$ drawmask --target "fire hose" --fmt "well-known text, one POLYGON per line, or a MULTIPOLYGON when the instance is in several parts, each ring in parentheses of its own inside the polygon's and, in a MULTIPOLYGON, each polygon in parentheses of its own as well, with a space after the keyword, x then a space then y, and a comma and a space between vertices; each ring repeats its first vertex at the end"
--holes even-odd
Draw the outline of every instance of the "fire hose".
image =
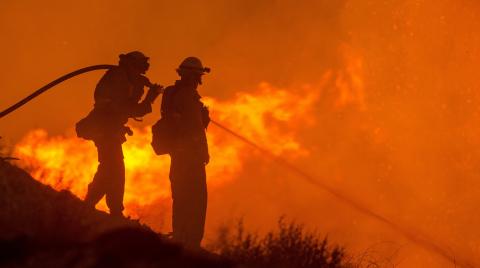
MULTIPOLYGON (((466 260, 460 260, 453 255, 450 251, 432 241, 432 239, 418 231, 412 230, 393 221, 356 201, 344 194, 321 182, 313 176, 281 157, 262 147, 249 139, 218 122, 211 120, 212 124, 259 151, 262 155, 280 165, 311 184, 327 192, 340 201, 370 218, 372 218, 388 226, 395 231, 401 234, 407 239, 417 245, 429 251, 441 256, 454 264, 464 267, 474 267, 473 262, 466 260)), ((27 103, 53 87, 69 79, 81 74, 97 70, 110 69, 115 66, 104 64, 102 65, 95 65, 79 69, 63 76, 55 80, 40 88, 20 101, 1 112, 0 113, 0 119, 15 111, 27 103)))
POLYGON ((11 113, 46 91, 55 86, 69 79, 79 75, 85 73, 96 70, 111 69, 115 65, 109 65, 103 64, 105 65, 95 65, 83 68, 77 70, 67 74, 53 81, 42 87, 23 99, 0 113, 0 119, 11 113))

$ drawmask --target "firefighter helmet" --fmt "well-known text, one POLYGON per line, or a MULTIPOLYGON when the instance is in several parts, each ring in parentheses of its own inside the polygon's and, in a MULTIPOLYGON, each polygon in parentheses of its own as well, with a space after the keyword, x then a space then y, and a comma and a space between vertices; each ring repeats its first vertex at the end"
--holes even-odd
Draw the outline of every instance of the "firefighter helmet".
POLYGON ((139 51, 134 51, 124 54, 120 54, 120 56, 118 56, 122 59, 123 58, 135 61, 145 61, 149 59, 145 54, 139 51))
POLYGON ((210 68, 206 67, 205 68, 199 58, 193 57, 188 57, 182 61, 177 70, 180 71, 191 71, 200 74, 208 73, 210 72, 210 68))
POLYGON ((146 72, 149 68, 149 58, 139 51, 133 51, 126 54, 120 54, 119 57, 120 58, 119 63, 120 66, 132 66, 139 70, 142 74, 146 72))

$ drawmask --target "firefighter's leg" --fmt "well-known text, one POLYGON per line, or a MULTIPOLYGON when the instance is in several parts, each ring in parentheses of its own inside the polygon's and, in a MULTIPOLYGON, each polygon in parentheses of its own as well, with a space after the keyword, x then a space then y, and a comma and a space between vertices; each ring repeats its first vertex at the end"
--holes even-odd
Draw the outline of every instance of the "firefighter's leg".
POLYGON ((97 145, 97 149, 99 158, 99 162, 100 162, 98 166, 97 171, 92 181, 88 186, 88 190, 85 199, 86 204, 93 207, 99 202, 106 192, 106 185, 108 177, 108 167, 102 163, 103 160, 101 156, 105 154, 105 150, 104 146, 97 145))
POLYGON ((187 163, 185 163, 185 157, 182 155, 175 155, 177 156, 172 156, 170 172, 170 177, 172 192, 172 219, 173 239, 181 243, 186 244, 188 241, 188 226, 191 220, 189 196, 190 192, 188 184, 188 178, 189 168, 187 163))
POLYGON ((176 158, 172 158, 171 175, 172 194, 173 202, 172 216, 173 234, 174 239, 184 244, 189 247, 196 248, 200 247, 200 243, 203 237, 203 233, 205 221, 207 198, 205 175, 204 165, 197 160, 187 156, 176 158))
POLYGON ((188 214, 186 213, 185 206, 186 203, 181 193, 178 193, 182 190, 177 183, 172 183, 172 221, 173 239, 178 242, 185 243, 187 238, 186 226, 185 225, 188 221, 188 214))
POLYGON ((106 202, 109 209, 111 215, 121 216, 124 208, 123 203, 125 180, 125 165, 124 165, 122 148, 121 144, 113 144, 111 152, 112 154, 109 160, 109 180, 106 189, 106 202))
POLYGON ((188 245, 193 248, 199 248, 203 237, 206 217, 207 201, 207 191, 205 167, 203 163, 197 159, 192 159, 189 170, 190 170, 188 188, 190 193, 188 203, 190 223, 188 226, 188 245))
POLYGON ((199 246, 203 238, 206 218, 207 206, 207 192, 206 175, 205 166, 203 162, 198 162, 197 165, 198 171, 195 185, 196 183, 195 199, 193 203, 195 205, 195 209, 196 227, 193 232, 192 237, 192 242, 195 246, 199 246))
POLYGON ((101 164, 99 164, 97 170, 97 171, 92 181, 88 186, 88 190, 85 199, 86 204, 92 207, 96 207, 95 206, 101 199, 105 194, 106 190, 105 189, 105 176, 106 174, 104 166, 101 164))

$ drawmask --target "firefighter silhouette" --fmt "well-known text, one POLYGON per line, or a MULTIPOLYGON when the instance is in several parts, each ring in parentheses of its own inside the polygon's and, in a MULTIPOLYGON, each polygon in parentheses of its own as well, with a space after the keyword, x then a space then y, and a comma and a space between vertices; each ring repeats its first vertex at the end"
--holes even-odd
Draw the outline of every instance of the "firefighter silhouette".
POLYGON ((194 57, 187 57, 180 65, 177 70, 180 79, 173 85, 166 88, 162 99, 161 110, 162 120, 166 122, 171 133, 170 140, 162 141, 169 144, 168 151, 171 157, 170 177, 173 203, 172 216, 173 239, 191 248, 199 248, 204 232, 207 204, 207 191, 205 166, 209 161, 208 145, 205 132, 210 120, 208 110, 201 101, 201 97, 196 88, 202 84, 202 75, 211 70, 204 67, 199 59, 194 57))
POLYGON ((85 201, 88 205, 94 207, 104 195, 111 215, 122 216, 125 179, 125 169, 122 145, 126 140, 125 134, 132 135, 130 128, 125 125, 129 118, 142 117, 152 111, 151 105, 162 89, 160 85, 152 84, 144 75, 149 67, 149 58, 137 50, 129 53, 120 55, 119 64, 106 72, 96 86, 94 94, 94 107, 87 117, 79 121, 76 126, 77 135, 88 140, 93 140, 97 148, 99 165, 93 180, 89 185, 85 201), (150 87, 143 101, 139 102, 144 94, 144 87, 150 87))

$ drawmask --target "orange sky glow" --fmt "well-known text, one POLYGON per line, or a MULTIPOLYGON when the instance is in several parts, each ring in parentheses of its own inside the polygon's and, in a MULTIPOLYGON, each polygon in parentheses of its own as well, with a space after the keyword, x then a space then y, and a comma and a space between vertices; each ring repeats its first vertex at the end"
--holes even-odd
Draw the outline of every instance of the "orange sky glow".
MULTIPOLYGON (((70 71, 93 64, 115 64, 120 53, 139 49, 151 58, 151 67, 147 75, 153 81, 167 86, 176 80, 175 68, 185 56, 198 56, 213 71, 206 76, 200 90, 213 118, 301 168, 319 180, 405 228, 426 235, 433 244, 440 246, 461 262, 480 267, 480 124, 480 2, 469 0, 438 0, 372 1, 350 0, 331 1, 241 0, 183 1, 173 4, 169 1, 91 0, 76 3, 65 1, 3 0, 0 4, 0 26, 2 61, 0 65, 1 109, 6 108, 48 82, 70 71)), ((213 238, 218 227, 243 218, 247 228, 261 232, 272 229, 281 215, 295 220, 341 244, 353 255, 365 254, 396 267, 453 267, 452 263, 430 250, 413 243, 397 231, 363 214, 276 164, 220 129, 210 126, 208 132, 212 161, 208 167, 209 197, 205 244, 213 238)), ((92 109, 94 88, 103 71, 96 71, 65 82, 0 121, 0 137, 21 160, 17 162, 39 180, 57 189, 69 189, 82 199, 97 165, 95 148, 92 143, 76 138, 73 125, 92 109)), ((126 213, 162 232, 170 231, 170 191, 168 179, 168 158, 155 156, 151 149, 149 128, 159 117, 159 103, 157 99, 152 114, 146 116, 143 122, 129 122, 135 133, 124 146, 127 171, 125 203, 126 213)), ((97 208, 106 209, 103 202, 97 208)))

